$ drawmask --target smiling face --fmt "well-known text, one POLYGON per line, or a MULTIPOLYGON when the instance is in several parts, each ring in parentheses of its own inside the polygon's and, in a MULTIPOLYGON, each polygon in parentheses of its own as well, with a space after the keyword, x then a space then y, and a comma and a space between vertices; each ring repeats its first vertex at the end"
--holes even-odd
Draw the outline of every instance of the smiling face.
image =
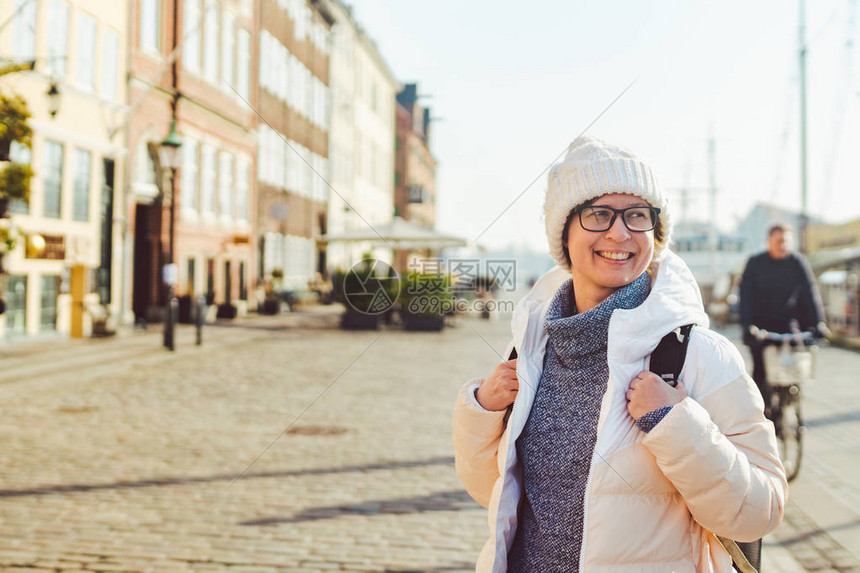
MULTIPOLYGON (((578 215, 574 215, 569 222, 566 245, 570 257, 577 311, 583 312, 597 305, 621 287, 631 283, 645 271, 651 262, 654 252, 654 231, 640 232, 629 232, 619 214, 609 230, 598 232, 588 231, 582 228, 578 215)), ((636 196, 624 194, 608 194, 595 199, 591 204, 621 209, 629 207, 649 205, 646 201, 636 196)))

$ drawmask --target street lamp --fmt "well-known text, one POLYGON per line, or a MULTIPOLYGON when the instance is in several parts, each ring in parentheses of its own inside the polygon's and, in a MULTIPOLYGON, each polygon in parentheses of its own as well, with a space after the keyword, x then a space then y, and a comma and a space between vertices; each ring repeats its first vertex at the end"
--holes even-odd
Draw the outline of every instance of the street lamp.
POLYGON ((160 143, 160 156, 162 167, 170 169, 170 202, 169 225, 169 242, 168 259, 163 271, 164 282, 168 285, 167 306, 164 335, 164 345, 168 350, 173 351, 175 347, 174 342, 174 327, 178 303, 174 295, 174 288, 178 278, 178 271, 174 259, 175 211, 175 186, 176 170, 181 166, 181 151, 182 141, 175 129, 175 119, 171 119, 168 136, 160 143))
POLYGON ((61 94, 55 81, 52 81, 46 94, 48 102, 48 112, 52 120, 57 115, 60 105, 61 94))

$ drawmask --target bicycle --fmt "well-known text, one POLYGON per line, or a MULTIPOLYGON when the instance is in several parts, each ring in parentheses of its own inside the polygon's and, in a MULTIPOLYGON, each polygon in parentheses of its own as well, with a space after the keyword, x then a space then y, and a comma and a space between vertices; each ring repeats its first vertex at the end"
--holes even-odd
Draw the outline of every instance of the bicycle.
POLYGON ((760 331, 755 335, 760 342, 766 343, 763 352, 767 382, 771 388, 770 403, 771 420, 773 421, 781 458, 789 482, 796 478, 799 472, 803 455, 803 439, 805 428, 801 407, 802 401, 801 387, 812 381, 814 376, 817 353, 817 338, 810 332, 775 333, 760 331))

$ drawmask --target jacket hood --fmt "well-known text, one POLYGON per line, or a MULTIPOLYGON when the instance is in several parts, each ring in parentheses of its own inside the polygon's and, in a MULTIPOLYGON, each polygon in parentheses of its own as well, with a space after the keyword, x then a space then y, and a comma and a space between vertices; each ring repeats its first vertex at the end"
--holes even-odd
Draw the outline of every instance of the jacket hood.
MULTIPOLYGON (((625 362, 636 360, 651 353, 665 334, 681 326, 692 323, 705 328, 709 326, 709 318, 705 312, 700 292, 692 273, 682 259, 672 251, 667 251, 662 261, 651 264, 652 280, 651 291, 643 304, 636 308, 627 310, 616 309, 610 321, 609 356, 625 362)), ((526 315, 541 309, 543 313, 558 289, 571 275, 569 270, 556 266, 541 277, 529 293, 520 303, 512 323, 515 331, 526 325, 526 315)))

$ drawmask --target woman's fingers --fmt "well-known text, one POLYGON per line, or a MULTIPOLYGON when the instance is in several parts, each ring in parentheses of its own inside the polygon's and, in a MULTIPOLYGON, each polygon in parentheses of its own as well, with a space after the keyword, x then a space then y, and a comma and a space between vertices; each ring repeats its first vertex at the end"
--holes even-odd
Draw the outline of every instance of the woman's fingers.
POLYGON ((633 418, 638 420, 642 416, 652 411, 665 406, 671 406, 683 400, 688 394, 683 385, 679 383, 677 387, 672 387, 653 372, 643 371, 632 380, 625 395, 628 402, 628 411, 633 418))
POLYGON ((476 396, 481 406, 488 410, 498 411, 506 408, 515 400, 519 387, 519 382, 516 371, 517 358, 500 363, 478 389, 476 396))

